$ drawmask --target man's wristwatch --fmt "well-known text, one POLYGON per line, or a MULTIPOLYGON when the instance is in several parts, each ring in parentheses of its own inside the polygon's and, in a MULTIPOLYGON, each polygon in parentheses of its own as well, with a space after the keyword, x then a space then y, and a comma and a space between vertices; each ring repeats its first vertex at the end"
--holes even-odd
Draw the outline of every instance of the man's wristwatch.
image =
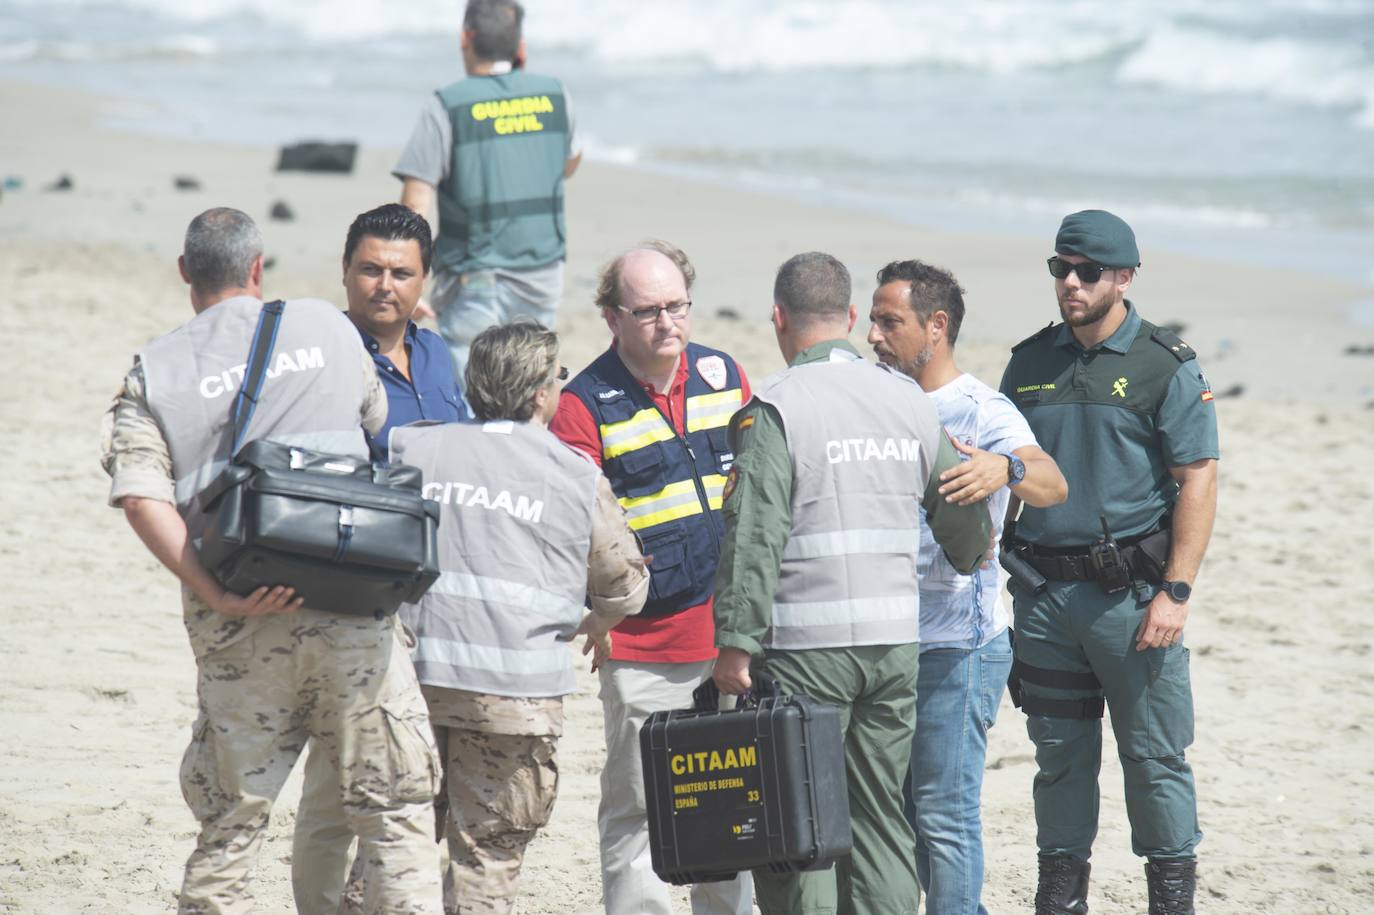
POLYGON ((1187 603, 1191 595, 1191 587, 1187 582, 1181 581, 1173 581, 1161 580, 1162 591, 1173 601, 1180 604, 1187 603))
POLYGON ((1013 454, 1007 454, 1008 468, 1008 486, 1012 487, 1018 484, 1024 480, 1026 469, 1024 463, 1020 458, 1013 454))

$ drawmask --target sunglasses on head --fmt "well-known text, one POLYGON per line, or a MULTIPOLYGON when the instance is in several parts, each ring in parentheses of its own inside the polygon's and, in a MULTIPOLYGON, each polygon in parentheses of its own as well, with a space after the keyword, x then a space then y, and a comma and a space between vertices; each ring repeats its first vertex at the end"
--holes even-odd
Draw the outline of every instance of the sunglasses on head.
POLYGON ((1104 272, 1118 269, 1090 262, 1074 264, 1056 256, 1051 256, 1047 261, 1050 274, 1057 279, 1065 279, 1072 272, 1076 272, 1080 281, 1086 284, 1092 284, 1098 282, 1104 272))

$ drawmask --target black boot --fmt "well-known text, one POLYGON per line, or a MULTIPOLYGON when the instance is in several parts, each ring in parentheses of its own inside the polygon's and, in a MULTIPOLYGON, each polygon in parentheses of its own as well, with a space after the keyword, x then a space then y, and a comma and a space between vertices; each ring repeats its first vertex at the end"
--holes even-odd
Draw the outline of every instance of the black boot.
POLYGON ((1196 858, 1176 859, 1150 859, 1145 866, 1148 887, 1149 905, 1149 915, 1194 915, 1194 898, 1196 871, 1196 858))
POLYGON ((1085 860, 1067 855, 1039 855, 1039 879, 1035 900, 1035 915, 1087 915, 1089 910, 1087 900, 1090 864, 1085 860))

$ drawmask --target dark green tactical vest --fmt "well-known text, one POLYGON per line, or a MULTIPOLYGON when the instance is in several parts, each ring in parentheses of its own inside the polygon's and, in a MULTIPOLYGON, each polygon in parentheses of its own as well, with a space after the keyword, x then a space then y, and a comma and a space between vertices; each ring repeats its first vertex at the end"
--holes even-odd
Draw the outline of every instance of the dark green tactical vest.
POLYGON ((434 248, 437 267, 455 273, 498 268, 528 269, 548 265, 565 257, 563 201, 564 168, 570 152, 569 122, 562 84, 555 79, 516 71, 503 75, 466 78, 436 93, 450 116, 454 140, 449 175, 438 187, 439 234, 434 248))

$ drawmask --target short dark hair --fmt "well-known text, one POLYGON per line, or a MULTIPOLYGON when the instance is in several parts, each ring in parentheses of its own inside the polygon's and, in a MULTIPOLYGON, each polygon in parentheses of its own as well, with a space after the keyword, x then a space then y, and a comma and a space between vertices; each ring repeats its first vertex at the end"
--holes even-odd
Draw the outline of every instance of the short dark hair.
POLYGON ((695 269, 684 251, 669 242, 651 239, 643 242, 618 256, 602 269, 598 278, 598 285, 594 300, 595 305, 602 310, 619 308, 622 304, 621 283, 625 259, 627 255, 636 251, 655 251, 665 256, 677 266, 683 277, 685 289, 690 293, 696 274, 695 269))
POLYGON ((905 282, 909 284, 909 303, 923 328, 935 311, 944 311, 948 317, 947 339, 952 348, 955 344, 965 314, 964 291, 950 272, 918 260, 892 261, 877 272, 878 287, 894 282, 905 282))
POLYGON ((463 28, 473 34, 470 47, 474 57, 487 62, 502 61, 513 61, 518 51, 520 41, 524 11, 522 5, 514 0, 469 0, 464 15, 463 28))
POLYGON ((202 293, 215 293, 223 290, 246 288, 253 263, 263 252, 263 241, 260 231, 252 219, 240 210, 227 207, 217 207, 202 212, 189 223, 184 240, 182 263, 193 288, 202 293))
POLYGON ((350 263, 352 255, 363 238, 372 237, 388 241, 414 240, 419 244, 423 270, 427 275, 430 269, 432 253, 432 236, 428 222, 413 210, 400 204, 389 203, 360 214, 352 223, 347 234, 344 251, 344 264, 350 263))
POLYGON ((821 252, 808 252, 793 256, 778 268, 773 291, 774 302, 790 316, 806 321, 818 319, 828 320, 847 315, 851 302, 852 282, 847 268, 835 257, 821 252))

